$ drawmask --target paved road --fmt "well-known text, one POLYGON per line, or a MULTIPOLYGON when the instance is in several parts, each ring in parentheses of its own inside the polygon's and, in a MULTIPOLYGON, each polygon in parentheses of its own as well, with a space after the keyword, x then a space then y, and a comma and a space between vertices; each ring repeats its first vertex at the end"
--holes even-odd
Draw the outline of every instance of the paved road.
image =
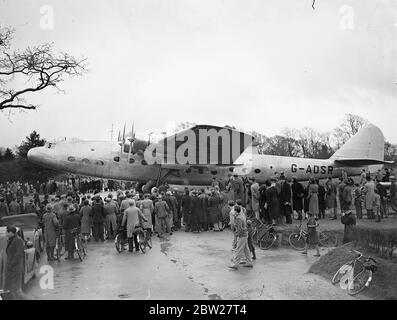
POLYGON ((258 249, 257 258, 252 269, 243 267, 236 271, 227 269, 230 260, 232 235, 229 231, 215 233, 211 232, 197 234, 178 232, 166 239, 154 238, 153 249, 144 254, 124 252, 120 254, 116 252, 113 242, 97 243, 90 243, 88 247, 88 257, 84 262, 74 261, 64 261, 51 263, 55 271, 54 289, 42 290, 39 285, 39 279, 33 280, 26 289, 27 295, 32 299, 204 299, 354 299, 337 286, 333 286, 326 280, 316 275, 306 273, 315 259, 313 250, 307 257, 291 249, 274 249, 266 252, 258 249))

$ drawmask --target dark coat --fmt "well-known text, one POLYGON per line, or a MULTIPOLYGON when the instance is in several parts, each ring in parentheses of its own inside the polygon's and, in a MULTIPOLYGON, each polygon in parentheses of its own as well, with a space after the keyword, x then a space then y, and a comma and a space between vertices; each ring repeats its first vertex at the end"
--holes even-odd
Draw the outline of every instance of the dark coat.
POLYGON ((304 195, 304 188, 302 184, 298 182, 294 182, 291 187, 293 196, 293 209, 298 211, 303 210, 303 200, 302 202, 304 195))
POLYGON ((80 217, 78 213, 74 211, 67 214, 65 218, 64 217, 64 222, 63 227, 65 231, 65 247, 67 251, 73 251, 74 249, 74 244, 72 230, 80 227, 80 217))
POLYGON ((5 278, 4 289, 13 292, 20 290, 22 286, 22 282, 24 270, 24 255, 25 243, 17 234, 8 241, 6 252, 7 256, 7 260, 5 270, 5 278))
POLYGON ((279 194, 280 202, 283 205, 287 202, 291 204, 292 198, 292 192, 291 187, 287 182, 283 182, 281 185, 280 196, 279 194))
POLYGON ((344 230, 343 244, 353 241, 354 241, 355 237, 355 231, 356 219, 354 215, 350 213, 351 214, 345 214, 345 215, 341 217, 341 223, 345 225, 344 230))
POLYGON ((321 184, 319 184, 318 187, 318 194, 319 208, 320 212, 323 212, 326 208, 326 199, 325 201, 326 192, 325 187, 321 184))
POLYGON ((104 209, 103 205, 99 204, 95 204, 92 206, 91 215, 93 224, 94 223, 103 223, 106 216, 106 213, 104 209))
POLYGON ((208 201, 209 211, 209 223, 213 225, 214 224, 220 221, 222 221, 222 211, 221 207, 222 201, 221 197, 218 195, 214 195, 209 197, 208 201))
POLYGON ((190 223, 195 224, 203 223, 202 222, 202 218, 203 214, 202 209, 202 200, 197 196, 193 196, 191 200, 191 209, 190 207, 191 214, 190 218, 190 223))
POLYGON ((271 219, 278 219, 280 215, 280 205, 279 198, 277 190, 274 186, 272 186, 266 189, 266 202, 270 220, 271 219))
POLYGON ((185 194, 182 198, 181 202, 183 218, 184 224, 188 224, 192 223, 190 221, 191 213, 190 215, 191 205, 191 198, 189 194, 185 194))

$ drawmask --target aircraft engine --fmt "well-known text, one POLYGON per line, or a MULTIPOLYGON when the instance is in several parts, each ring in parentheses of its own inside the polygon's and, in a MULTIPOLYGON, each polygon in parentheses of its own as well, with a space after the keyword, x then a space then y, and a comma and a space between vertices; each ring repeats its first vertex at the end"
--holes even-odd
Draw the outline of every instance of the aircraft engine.
POLYGON ((156 186, 156 181, 154 180, 150 180, 143 186, 142 191, 145 193, 151 193, 151 189, 156 186))
POLYGON ((139 153, 143 153, 147 147, 148 146, 148 142, 143 140, 138 140, 138 139, 134 141, 132 151, 133 154, 139 153))

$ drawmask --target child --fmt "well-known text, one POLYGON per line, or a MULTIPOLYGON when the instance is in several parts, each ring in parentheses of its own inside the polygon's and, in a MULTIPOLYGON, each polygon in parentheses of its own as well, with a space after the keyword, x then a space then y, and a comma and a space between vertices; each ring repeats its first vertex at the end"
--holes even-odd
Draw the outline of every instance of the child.
POLYGON ((344 229, 343 244, 345 244, 354 240, 355 233, 354 229, 356 224, 356 219, 351 210, 348 211, 342 214, 341 221, 342 224, 344 224, 344 229))
POLYGON ((307 226, 307 237, 304 252, 303 250, 302 254, 307 254, 307 252, 309 245, 314 245, 317 253, 313 256, 319 257, 320 255, 318 243, 319 243, 318 236, 318 234, 316 228, 318 225, 315 218, 311 212, 307 212, 308 217, 307 226))
POLYGON ((253 237, 254 229, 253 229, 251 220, 247 220, 247 224, 248 238, 248 243, 249 249, 252 254, 252 259, 255 260, 256 260, 255 248, 253 244, 253 237))
POLYGON ((373 211, 376 216, 376 222, 381 222, 380 213, 380 204, 381 204, 379 192, 376 188, 373 202, 373 211))
POLYGON ((361 189, 358 183, 355 184, 354 195, 354 204, 356 212, 356 215, 358 219, 362 219, 362 204, 361 193, 361 189))

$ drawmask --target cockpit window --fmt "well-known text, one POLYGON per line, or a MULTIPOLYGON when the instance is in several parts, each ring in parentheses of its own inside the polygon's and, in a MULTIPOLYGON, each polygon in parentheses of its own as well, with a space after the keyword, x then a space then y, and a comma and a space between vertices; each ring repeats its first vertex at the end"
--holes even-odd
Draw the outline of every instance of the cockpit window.
POLYGON ((128 144, 124 144, 124 149, 123 147, 124 153, 129 153, 130 151, 130 145, 128 144))
POLYGON ((86 164, 89 164, 90 162, 90 160, 85 158, 81 160, 83 161, 82 162, 86 164))

